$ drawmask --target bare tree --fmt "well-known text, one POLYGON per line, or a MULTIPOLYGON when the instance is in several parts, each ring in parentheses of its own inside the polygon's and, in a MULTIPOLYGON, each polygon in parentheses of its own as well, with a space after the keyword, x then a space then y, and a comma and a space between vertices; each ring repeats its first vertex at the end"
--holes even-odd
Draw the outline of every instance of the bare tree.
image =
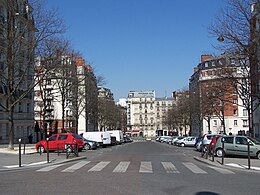
POLYGON ((42 46, 41 56, 36 57, 36 66, 35 70, 37 76, 35 82, 37 84, 35 90, 37 98, 36 106, 40 107, 40 115, 42 118, 42 125, 45 138, 47 134, 47 127, 51 127, 54 120, 54 114, 52 110, 52 105, 51 100, 55 96, 54 92, 50 86, 52 86, 52 80, 56 72, 59 68, 58 64, 60 63, 61 53, 68 53, 70 49, 70 45, 69 41, 56 37, 52 37, 54 38, 48 40, 44 40, 42 46))
POLYGON ((98 101, 99 101, 98 106, 98 123, 101 131, 107 129, 119 129, 121 125, 121 110, 115 105, 114 101, 107 99, 103 98, 99 98, 98 101))
POLYGON ((184 135, 190 134, 190 132, 187 132, 187 130, 190 125, 190 106, 189 91, 185 90, 179 92, 179 95, 176 95, 176 102, 177 103, 173 104, 173 108, 169 110, 167 114, 166 120, 165 122, 167 123, 169 127, 172 127, 178 129, 182 133, 183 128, 184 130, 184 135))
POLYGON ((251 0, 228 0, 226 3, 226 7, 222 9, 218 15, 215 19, 213 23, 209 28, 209 33, 218 38, 218 40, 222 42, 218 47, 220 50, 240 56, 236 59, 239 60, 240 66, 245 71, 242 77, 238 77, 233 75, 232 78, 234 80, 237 87, 237 91, 239 96, 242 100, 245 106, 249 113, 248 115, 249 119, 249 130, 250 136, 254 137, 254 130, 252 124, 252 114, 253 108, 252 104, 255 99, 259 100, 259 96, 255 94, 252 88, 258 79, 258 75, 257 71, 252 69, 248 69, 248 65, 259 64, 259 61, 256 56, 257 54, 256 50, 255 39, 259 40, 259 33, 252 33, 251 29, 254 19, 251 14, 250 9, 251 0))
MULTIPOLYGON (((1 102, 0 105, 8 114, 8 120, 9 144, 8 148, 13 149, 14 139, 14 110, 16 106, 23 101, 29 103, 32 99, 31 92, 36 84, 34 81, 34 53, 38 50, 36 46, 40 46, 43 41, 54 35, 64 32, 63 24, 62 20, 57 17, 57 12, 48 11, 43 9, 43 4, 37 4, 40 6, 32 8, 29 3, 19 4, 14 0, 9 0, 5 2, 7 13, 5 20, 0 25, 3 30, 1 34, 1 41, 2 41, 0 49, 2 53, 4 53, 6 57, 4 63, 2 64, 0 72, 1 92, 7 103, 1 102)), ((40 1, 34 1, 35 3, 40 1)))

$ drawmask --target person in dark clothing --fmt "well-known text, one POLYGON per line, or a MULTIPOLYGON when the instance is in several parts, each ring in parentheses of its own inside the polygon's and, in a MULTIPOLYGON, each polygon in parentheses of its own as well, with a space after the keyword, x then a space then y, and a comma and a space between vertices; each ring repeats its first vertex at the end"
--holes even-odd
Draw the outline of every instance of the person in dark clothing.
POLYGON ((28 137, 29 143, 32 144, 32 141, 33 137, 31 133, 28 137))

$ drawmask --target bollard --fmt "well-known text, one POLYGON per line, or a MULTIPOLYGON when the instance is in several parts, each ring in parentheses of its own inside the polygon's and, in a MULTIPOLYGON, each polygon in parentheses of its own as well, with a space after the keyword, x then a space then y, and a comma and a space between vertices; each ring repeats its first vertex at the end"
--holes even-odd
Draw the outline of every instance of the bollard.
POLYGON ((224 143, 225 139, 223 137, 221 141, 222 141, 222 163, 220 164, 224 165, 224 143))
POLYGON ((75 143, 74 152, 76 157, 78 157, 78 147, 77 143, 75 143))
POLYGON ((248 168, 249 170, 251 165, 250 164, 250 142, 251 141, 247 140, 247 144, 248 154, 248 168))
POLYGON ((23 149, 23 153, 25 156, 25 147, 26 149, 25 137, 23 141, 24 145, 23 143, 24 146, 23 149))
POLYGON ((209 151, 209 145, 207 145, 206 148, 206 157, 204 158, 208 159, 209 151))
POLYGON ((39 146, 40 150, 39 151, 40 155, 42 155, 42 149, 41 151, 42 145, 39 146))
POLYGON ((19 167, 21 167, 21 139, 17 140, 19 141, 19 167))
POLYGON ((60 153, 60 149, 61 151, 60 144, 58 144, 57 147, 58 149, 57 154, 59 157, 60 153))
POLYGON ((67 160, 69 156, 68 149, 69 145, 67 144, 65 145, 66 153, 66 158, 67 160))
POLYGON ((46 146, 47 156, 47 163, 49 163, 49 145, 48 141, 49 143, 49 138, 46 138, 46 142, 47 148, 46 146))
POLYGON ((215 147, 213 147, 212 152, 212 162, 214 162, 215 151, 215 147))

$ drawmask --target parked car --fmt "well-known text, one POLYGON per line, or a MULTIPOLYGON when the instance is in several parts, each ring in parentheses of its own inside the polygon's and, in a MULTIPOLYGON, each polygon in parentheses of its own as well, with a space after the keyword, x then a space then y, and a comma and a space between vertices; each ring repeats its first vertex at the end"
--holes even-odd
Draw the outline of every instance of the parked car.
POLYGON ((176 145, 178 140, 180 140, 184 138, 183 136, 180 136, 176 137, 173 141, 172 139, 172 144, 175 145, 176 145))
POLYGON ((202 137, 201 139, 197 141, 196 146, 195 146, 197 151, 201 152, 202 150, 202 137))
MULTIPOLYGON (((72 145, 73 148, 77 143, 78 150, 81 151, 84 147, 84 142, 81 136, 78 135, 73 133, 63 133, 59 134, 54 134, 48 138, 48 145, 49 151, 64 150, 65 150, 65 145, 72 145)), ((46 140, 42 140, 37 143, 36 144, 36 150, 39 152, 45 152, 47 149, 47 142, 46 140)))
POLYGON ((213 137, 218 136, 220 135, 218 134, 204 134, 202 138, 202 144, 205 146, 209 145, 213 137))
POLYGON ((159 142, 163 143, 166 142, 168 142, 166 141, 172 137, 170 136, 162 136, 159 138, 159 142))
POLYGON ((172 137, 168 140, 168 144, 172 144, 171 145, 173 144, 173 140, 178 136, 174 136, 172 137))
POLYGON ((133 142, 133 139, 127 136, 125 136, 124 139, 124 143, 128 143, 133 142))
POLYGON ((176 145, 183 147, 186 146, 194 146, 196 139, 196 137, 185 137, 181 139, 179 139, 176 141, 176 145))
POLYGON ((248 141, 250 145, 250 156, 260 159, 260 143, 254 139, 250 137, 246 136, 221 136, 217 141, 215 148, 215 152, 216 156, 221 157, 223 156, 221 155, 230 155, 247 156, 248 154, 248 141), (222 140, 224 140, 224 150, 222 147, 222 140))
POLYGON ((98 142, 100 146, 105 147, 108 145, 111 145, 111 136, 109 132, 95 131, 93 132, 84 132, 82 135, 85 139, 94 141, 98 142))
POLYGON ((116 144, 122 144, 124 142, 124 138, 123 133, 121 130, 107 130, 107 132, 109 132, 111 136, 116 137, 116 144))
POLYGON ((84 144, 85 142, 84 148, 87 150, 96 150, 98 147, 98 143, 96 141, 88 140, 84 138, 83 137, 84 144))

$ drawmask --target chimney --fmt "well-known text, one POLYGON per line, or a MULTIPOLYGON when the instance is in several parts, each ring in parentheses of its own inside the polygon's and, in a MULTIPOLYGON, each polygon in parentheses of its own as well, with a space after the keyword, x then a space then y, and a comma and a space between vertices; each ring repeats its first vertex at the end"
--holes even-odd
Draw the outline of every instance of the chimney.
POLYGON ((213 57, 214 56, 207 54, 209 55, 201 55, 201 62, 203 62, 213 57))

